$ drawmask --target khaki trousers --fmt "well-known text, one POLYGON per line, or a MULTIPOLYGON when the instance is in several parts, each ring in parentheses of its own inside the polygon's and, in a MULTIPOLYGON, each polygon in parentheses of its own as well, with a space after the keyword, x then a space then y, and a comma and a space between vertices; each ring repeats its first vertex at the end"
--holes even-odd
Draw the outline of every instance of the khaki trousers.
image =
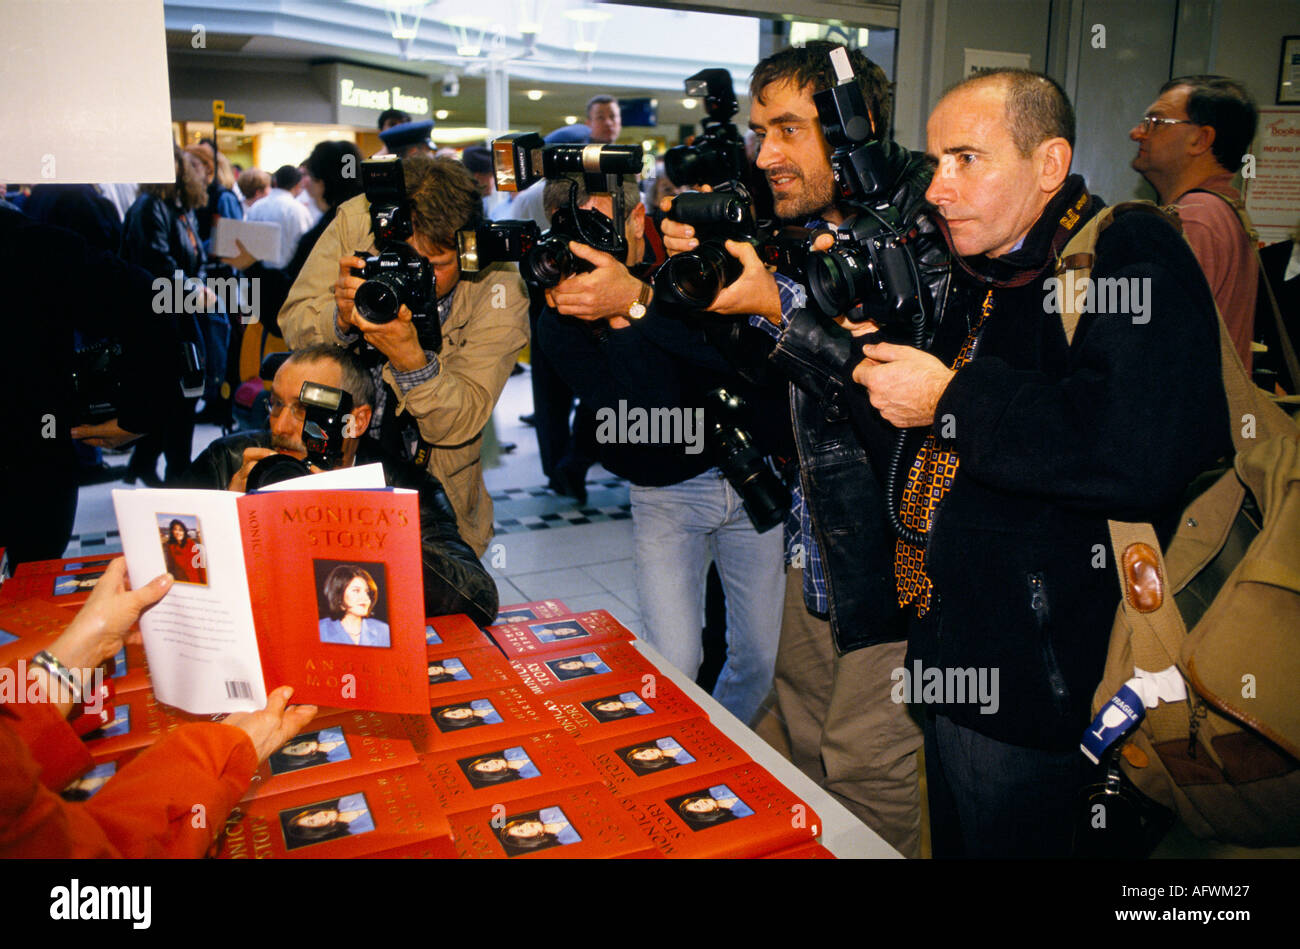
POLYGON ((920 792, 918 782, 918 752, 922 744, 922 730, 905 703, 893 702, 891 673, 904 665, 905 641, 862 648, 836 657, 829 623, 809 613, 803 603, 803 570, 788 570, 782 627, 775 669, 776 712, 784 722, 793 763, 909 859, 920 856, 920 792))

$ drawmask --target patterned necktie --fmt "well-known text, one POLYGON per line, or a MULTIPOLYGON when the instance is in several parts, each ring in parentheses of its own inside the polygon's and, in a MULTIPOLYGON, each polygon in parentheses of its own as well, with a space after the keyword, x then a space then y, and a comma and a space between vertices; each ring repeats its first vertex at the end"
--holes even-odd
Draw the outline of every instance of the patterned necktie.
MULTIPOLYGON (((928 535, 938 506, 951 487, 959 465, 959 459, 955 448, 938 447, 933 430, 926 438, 909 470, 900 505, 899 517, 904 526, 915 532, 928 535)), ((915 601, 919 616, 924 616, 929 609, 933 586, 924 569, 925 548, 913 545, 900 538, 896 541, 895 566, 896 587, 900 608, 915 601)), ((951 367, 957 371, 972 358, 980 330, 993 309, 993 290, 989 289, 977 318, 951 367)))

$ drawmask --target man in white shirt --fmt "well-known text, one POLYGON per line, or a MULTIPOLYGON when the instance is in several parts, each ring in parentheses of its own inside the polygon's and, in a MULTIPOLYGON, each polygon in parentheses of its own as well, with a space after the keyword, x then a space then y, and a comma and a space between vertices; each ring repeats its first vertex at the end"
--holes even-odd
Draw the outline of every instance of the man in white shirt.
POLYGON ((291 261, 300 237, 312 226, 307 210, 294 197, 292 192, 301 182, 301 173, 292 166, 285 165, 276 170, 272 177, 272 187, 268 195, 249 208, 246 220, 279 224, 281 230, 280 250, 276 256, 265 261, 267 265, 282 269, 291 261))

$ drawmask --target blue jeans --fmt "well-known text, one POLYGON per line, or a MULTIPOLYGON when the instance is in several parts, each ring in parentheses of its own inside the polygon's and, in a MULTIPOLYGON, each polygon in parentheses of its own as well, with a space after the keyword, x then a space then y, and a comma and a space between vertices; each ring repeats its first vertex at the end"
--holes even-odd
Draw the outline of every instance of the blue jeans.
POLYGON ((638 601, 645 639, 679 669, 693 678, 701 667, 706 573, 710 554, 717 565, 726 597, 727 657, 714 690, 714 698, 744 723, 750 723, 771 687, 781 623, 784 593, 783 536, 779 527, 758 535, 743 509, 740 498, 716 468, 686 481, 666 487, 632 486, 630 493, 633 522, 638 601))

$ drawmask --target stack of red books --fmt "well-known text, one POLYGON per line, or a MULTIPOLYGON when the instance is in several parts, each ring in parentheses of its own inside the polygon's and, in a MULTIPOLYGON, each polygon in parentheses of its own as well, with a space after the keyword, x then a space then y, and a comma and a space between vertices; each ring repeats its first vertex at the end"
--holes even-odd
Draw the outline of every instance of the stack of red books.
MULTIPOLYGON (((708 721, 708 715, 634 646, 635 636, 604 610, 572 613, 557 599, 502 608, 496 624, 482 631, 463 615, 426 619, 427 714, 324 707, 312 723, 263 762, 221 837, 218 856, 225 858, 469 857, 506 859, 716 857, 831 858, 817 842, 821 818, 708 721)), ((159 703, 152 690, 143 648, 129 645, 104 666, 111 697, 94 729, 84 736, 96 766, 63 792, 71 801, 91 797, 123 764, 163 733, 199 717, 159 703)), ((19 565, 0 606, 0 662, 29 658, 52 641, 69 619, 52 594, 54 580, 104 568, 83 559, 19 565)))

